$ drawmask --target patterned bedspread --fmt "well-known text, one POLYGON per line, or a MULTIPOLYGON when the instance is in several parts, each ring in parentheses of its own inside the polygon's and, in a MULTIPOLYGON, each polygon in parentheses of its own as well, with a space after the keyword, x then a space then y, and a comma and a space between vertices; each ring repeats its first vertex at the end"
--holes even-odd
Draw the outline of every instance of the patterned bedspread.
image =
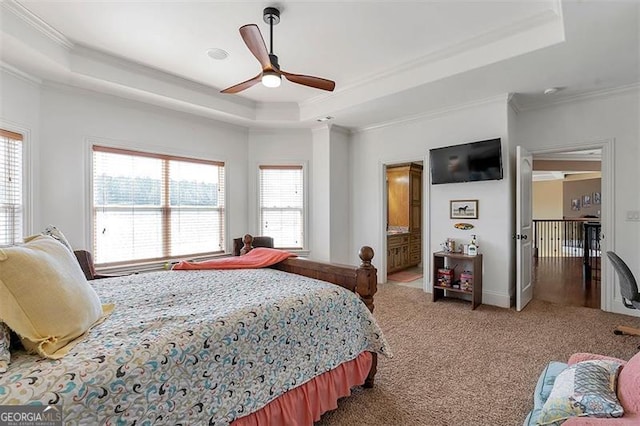
POLYGON ((390 353, 382 333, 371 314, 355 294, 332 284, 270 269, 226 271, 167 271, 91 281, 104 303, 113 302, 117 306, 109 319, 89 332, 89 336, 61 360, 50 360, 20 352, 14 353, 8 372, 0 375, 0 404, 62 403, 66 424, 202 424, 223 425, 259 409, 283 393, 344 362, 353 359, 364 350, 385 354, 390 353))

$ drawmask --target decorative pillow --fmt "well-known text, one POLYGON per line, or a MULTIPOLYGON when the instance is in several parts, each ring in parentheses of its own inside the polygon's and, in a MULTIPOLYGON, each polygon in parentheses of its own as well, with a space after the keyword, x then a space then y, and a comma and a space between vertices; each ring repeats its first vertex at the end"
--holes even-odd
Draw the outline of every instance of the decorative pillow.
POLYGON ((528 415, 523 425, 526 426, 530 426, 537 425, 541 410, 548 398, 558 375, 568 367, 568 364, 556 361, 551 361, 545 368, 539 377, 534 392, 534 405, 532 410, 528 415))
POLYGON ((57 359, 65 355, 84 336, 88 329, 100 322, 112 311, 113 305, 101 306, 99 297, 88 283, 74 255, 50 236, 37 236, 22 245, 0 249, 0 319, 19 335, 24 346, 29 352, 36 352, 42 356, 57 359))
POLYGON ((66 247, 69 251, 73 253, 73 249, 72 247, 64 235, 59 229, 52 225, 48 225, 42 233, 42 235, 47 235, 52 237, 58 241, 66 247))
POLYGON ((10 341, 11 343, 10 334, 10 330, 6 324, 0 321, 0 373, 6 372, 8 368, 8 364, 10 363, 10 341))
POLYGON ((621 364, 617 362, 601 360, 591 360, 577 363, 568 367, 557 376, 552 390, 540 413, 537 424, 544 425, 559 424, 571 417, 589 416, 594 417, 621 417, 624 413, 623 408, 617 398, 616 394, 617 376, 621 364))

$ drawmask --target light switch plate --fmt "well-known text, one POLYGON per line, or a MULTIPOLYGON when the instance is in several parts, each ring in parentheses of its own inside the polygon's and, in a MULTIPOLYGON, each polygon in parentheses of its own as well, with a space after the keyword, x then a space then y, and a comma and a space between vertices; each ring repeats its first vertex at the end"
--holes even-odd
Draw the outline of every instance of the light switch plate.
POLYGON ((640 211, 636 210, 630 210, 626 212, 626 217, 627 221, 640 221, 640 211))

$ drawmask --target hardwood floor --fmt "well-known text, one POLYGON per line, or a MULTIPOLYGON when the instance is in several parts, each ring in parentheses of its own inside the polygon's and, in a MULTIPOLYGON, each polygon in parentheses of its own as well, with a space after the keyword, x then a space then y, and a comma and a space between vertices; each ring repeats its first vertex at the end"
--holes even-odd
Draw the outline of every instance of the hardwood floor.
MULTIPOLYGON (((534 288, 533 293, 533 298, 563 305, 595 308, 599 309, 601 300, 600 293, 600 276, 599 259, 595 259, 599 262, 594 266, 591 279, 583 280, 583 261, 581 257, 541 257, 536 260, 533 271, 534 288)), ((423 277, 415 281, 407 283, 388 281, 395 284, 419 288, 423 288, 423 277)), ((418 273, 423 273, 422 267, 414 267, 407 270, 418 273)))
POLYGON ((600 308, 600 271, 597 264, 593 271, 591 279, 583 279, 583 268, 582 257, 539 257, 534 265, 533 277, 534 283, 533 298, 571 306, 580 306, 594 308, 600 308))

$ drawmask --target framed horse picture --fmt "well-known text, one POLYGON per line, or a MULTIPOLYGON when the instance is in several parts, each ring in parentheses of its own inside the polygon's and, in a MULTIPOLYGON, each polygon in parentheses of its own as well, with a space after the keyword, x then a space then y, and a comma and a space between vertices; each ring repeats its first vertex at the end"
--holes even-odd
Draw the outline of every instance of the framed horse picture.
POLYGON ((450 219, 478 219, 478 200, 450 200, 450 219))

